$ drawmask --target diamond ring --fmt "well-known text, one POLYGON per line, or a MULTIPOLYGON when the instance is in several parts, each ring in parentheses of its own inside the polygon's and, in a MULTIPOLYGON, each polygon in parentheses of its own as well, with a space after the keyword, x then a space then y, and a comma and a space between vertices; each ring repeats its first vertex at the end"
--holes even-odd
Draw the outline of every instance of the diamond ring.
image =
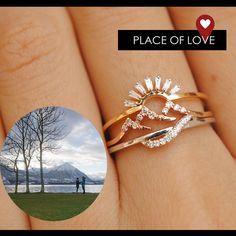
POLYGON ((180 85, 175 85, 171 87, 172 81, 168 78, 162 85, 160 75, 152 79, 147 77, 144 81, 145 86, 140 83, 136 83, 133 90, 129 91, 129 96, 131 99, 124 101, 124 105, 127 109, 119 115, 109 120, 103 127, 105 133, 110 127, 119 122, 121 123, 120 132, 117 136, 113 138, 106 143, 110 153, 112 153, 136 144, 140 143, 149 148, 153 148, 162 146, 172 141, 184 129, 201 125, 216 122, 211 111, 207 111, 201 112, 188 109, 184 106, 179 104, 177 100, 196 99, 206 100, 207 98, 205 94, 199 92, 179 93, 180 89, 180 85), (130 140, 119 143, 130 130, 153 130, 150 126, 144 124, 145 119, 147 119, 159 122, 165 122, 176 123, 168 127, 154 131, 148 133, 131 139, 130 140), (164 105, 160 114, 147 107, 146 102, 154 98, 164 101, 164 105), (170 113, 178 113, 175 115, 167 115, 170 113))

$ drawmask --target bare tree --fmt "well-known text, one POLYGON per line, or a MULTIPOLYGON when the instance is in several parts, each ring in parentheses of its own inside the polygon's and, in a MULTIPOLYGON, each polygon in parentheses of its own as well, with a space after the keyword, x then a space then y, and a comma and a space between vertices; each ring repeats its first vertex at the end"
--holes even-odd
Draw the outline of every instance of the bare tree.
POLYGON ((35 139, 37 144, 38 149, 37 153, 38 153, 37 157, 39 161, 40 165, 41 192, 44 192, 44 184, 43 161, 43 153, 46 151, 54 152, 60 148, 57 141, 63 139, 66 135, 65 127, 63 121, 64 114, 63 110, 58 107, 44 107, 46 108, 41 108, 32 112, 29 119, 27 123, 35 135, 35 139))
POLYGON ((14 172, 15 174, 15 193, 17 193, 18 192, 19 176, 18 160, 20 152, 20 149, 7 137, 5 141, 4 146, 0 154, 0 166, 10 172, 14 172))
POLYGON ((31 116, 31 112, 19 120, 17 121, 15 125, 10 132, 8 136, 8 138, 11 142, 11 144, 17 152, 17 153, 22 155, 25 168, 26 178, 26 193, 30 193, 29 184, 29 167, 33 156, 35 151, 36 151, 35 139, 35 135, 33 131, 30 128, 28 124, 31 116))

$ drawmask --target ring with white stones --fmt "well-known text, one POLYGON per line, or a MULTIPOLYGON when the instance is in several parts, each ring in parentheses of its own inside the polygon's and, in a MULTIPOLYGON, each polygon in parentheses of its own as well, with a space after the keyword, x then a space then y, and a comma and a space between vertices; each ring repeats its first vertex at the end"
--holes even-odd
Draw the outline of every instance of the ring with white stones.
POLYGON ((176 85, 171 88, 171 80, 167 79, 161 87, 161 77, 157 75, 154 79, 148 78, 144 79, 145 85, 144 87, 141 83, 136 83, 133 90, 128 93, 131 100, 125 100, 124 105, 127 109, 119 115, 109 120, 103 127, 104 132, 113 125, 119 122, 123 121, 120 129, 120 133, 115 137, 107 141, 107 146, 110 153, 112 153, 136 144, 140 143, 150 148, 159 147, 168 143, 176 137, 184 129, 197 126, 215 122, 215 120, 211 111, 206 111, 202 112, 190 110, 179 104, 175 101, 187 99, 197 99, 206 100, 207 98, 205 94, 199 92, 179 93, 180 89, 180 85, 176 85), (157 130, 121 143, 119 143, 126 133, 132 129, 135 130, 151 130, 151 127, 143 125, 143 122, 145 118, 152 120, 170 122, 176 121, 178 117, 172 116, 168 116, 169 111, 177 112, 181 116, 177 122, 173 125, 163 129, 157 130), (146 106, 146 102, 152 98, 158 98, 164 100, 165 104, 160 115, 146 106), (134 115, 134 119, 130 118, 134 115))

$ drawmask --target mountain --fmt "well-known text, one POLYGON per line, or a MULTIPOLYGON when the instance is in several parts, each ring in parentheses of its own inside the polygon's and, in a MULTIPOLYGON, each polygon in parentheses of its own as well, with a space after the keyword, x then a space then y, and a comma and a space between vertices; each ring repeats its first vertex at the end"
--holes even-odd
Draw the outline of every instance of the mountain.
MULTIPOLYGON (((15 182, 15 173, 11 171, 6 170, 4 167, 0 167, 2 177, 4 184, 14 184, 15 182)), ((19 183, 23 183, 25 180, 25 171, 21 170, 19 170, 19 183)))
MULTIPOLYGON (((91 178, 77 168, 72 165, 68 163, 64 163, 64 164, 51 168, 44 169, 44 180, 45 184, 74 184, 76 179, 77 178, 82 179, 82 176, 86 177, 86 184, 103 184, 104 180, 105 179, 95 178, 91 178)), ((3 177, 4 184, 14 184, 15 182, 15 173, 9 171, 2 167, 1 168, 1 173, 3 177)), ((36 168, 32 168, 29 172, 30 178, 30 183, 33 184, 40 184, 40 169, 36 168)), ((21 184, 25 183, 25 171, 23 170, 19 170, 19 183, 21 184)))
POLYGON ((82 176, 86 177, 86 181, 91 182, 93 181, 84 173, 70 164, 69 163, 65 163, 61 165, 53 168, 49 171, 44 175, 45 179, 47 179, 51 182, 55 182, 53 181, 59 182, 70 182, 73 180, 74 182, 76 178, 82 179, 82 176))

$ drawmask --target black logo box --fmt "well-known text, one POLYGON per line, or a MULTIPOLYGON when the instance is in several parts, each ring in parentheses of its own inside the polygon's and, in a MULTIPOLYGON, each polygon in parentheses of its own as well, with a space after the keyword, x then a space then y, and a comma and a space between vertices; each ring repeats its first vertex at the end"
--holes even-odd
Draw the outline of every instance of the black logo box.
POLYGON ((118 50, 226 50, 227 46, 226 47, 227 41, 226 30, 213 30, 210 36, 214 36, 214 43, 213 40, 211 45, 208 40, 205 44, 200 34, 197 30, 118 30, 118 50), (166 37, 166 44, 152 44, 148 43, 146 44, 140 44, 137 40, 134 45, 134 36, 142 37, 142 43, 149 37, 149 39, 153 39, 156 36, 162 37, 162 36, 166 37), (176 43, 179 37, 182 37, 183 41, 181 43, 172 44, 170 41, 171 37, 174 43, 176 43), (202 41, 198 44, 194 44, 192 40, 195 37, 196 42, 202 41))

